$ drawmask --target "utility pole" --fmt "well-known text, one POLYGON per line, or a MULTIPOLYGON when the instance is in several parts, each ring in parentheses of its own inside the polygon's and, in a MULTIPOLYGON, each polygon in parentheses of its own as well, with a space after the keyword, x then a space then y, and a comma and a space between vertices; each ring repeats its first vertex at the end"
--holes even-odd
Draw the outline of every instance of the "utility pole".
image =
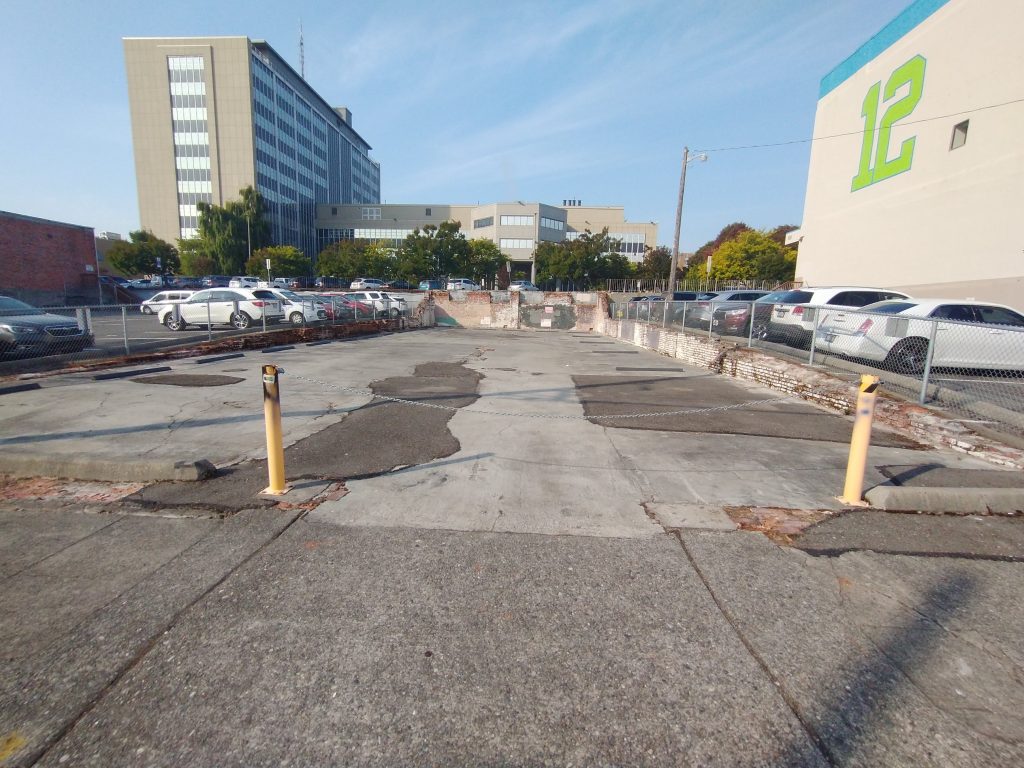
POLYGON ((683 205, 685 185, 686 171, 689 160, 689 152, 688 147, 684 147, 677 205, 674 240, 668 284, 668 301, 672 300, 671 294, 675 291, 676 283, 676 272, 678 267, 681 220, 683 205))

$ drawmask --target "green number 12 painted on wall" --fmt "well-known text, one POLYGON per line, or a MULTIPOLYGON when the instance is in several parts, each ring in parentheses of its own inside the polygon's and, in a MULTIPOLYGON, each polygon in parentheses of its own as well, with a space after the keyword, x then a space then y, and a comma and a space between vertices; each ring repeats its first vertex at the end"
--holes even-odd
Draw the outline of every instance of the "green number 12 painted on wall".
POLYGON ((917 55, 893 71, 885 84, 883 101, 889 101, 901 87, 910 84, 907 94, 889 105, 876 128, 881 82, 876 83, 869 88, 862 105, 862 116, 865 122, 858 172, 852 179, 852 192, 911 169, 916 136, 904 140, 896 157, 889 159, 889 147, 892 127, 896 122, 909 116, 916 107, 922 96, 926 61, 921 55, 917 55), (874 165, 872 165, 872 152, 874 148, 874 165), (877 146, 875 141, 877 132, 877 146))

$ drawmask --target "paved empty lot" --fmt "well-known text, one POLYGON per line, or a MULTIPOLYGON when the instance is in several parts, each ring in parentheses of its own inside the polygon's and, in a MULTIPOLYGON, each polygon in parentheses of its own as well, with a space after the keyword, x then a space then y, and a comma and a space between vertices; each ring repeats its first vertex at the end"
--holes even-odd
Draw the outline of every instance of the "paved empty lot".
MULTIPOLYGON (((6 452, 101 456, 113 462, 211 460, 222 472, 198 483, 5 482, 0 510, 0 765, 616 764, 621 765, 1019 765, 1024 759, 1022 665, 1021 538, 1016 519, 946 518, 932 530, 925 519, 866 512, 850 518, 834 498, 842 483, 850 421, 820 409, 588 334, 438 330, 356 340, 206 364, 173 362, 180 383, 70 376, 0 399, 0 447, 6 452), (287 477, 298 487, 282 501, 258 496, 266 481, 258 366, 270 360, 282 365, 287 477), (818 521, 804 553, 799 536, 737 531, 734 520, 766 508, 818 521), (198 375, 224 377, 214 386, 196 386, 198 375), (870 551, 885 539, 897 554, 870 551)), ((894 435, 879 434, 870 456, 869 485, 927 466, 928 472, 989 473, 998 471, 957 454, 921 449, 894 435)))

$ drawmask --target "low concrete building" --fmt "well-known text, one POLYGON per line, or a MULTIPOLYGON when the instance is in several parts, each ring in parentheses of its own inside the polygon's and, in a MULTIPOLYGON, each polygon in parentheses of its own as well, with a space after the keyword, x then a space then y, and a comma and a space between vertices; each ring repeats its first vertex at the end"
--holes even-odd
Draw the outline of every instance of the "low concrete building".
POLYGON ((796 277, 812 285, 870 284, 903 290, 915 296, 977 298, 1024 308, 1024 233, 1014 224, 1024 204, 1024 51, 1020 41, 1021 6, 1019 0, 917 0, 822 80, 816 115, 802 228, 791 236, 799 245, 796 277))
POLYGON ((633 261, 641 261, 646 247, 656 247, 658 226, 653 222, 626 222, 623 207, 605 206, 583 206, 577 201, 563 201, 563 206, 518 201, 472 205, 428 204, 401 204, 357 205, 327 204, 317 206, 318 252, 328 245, 341 240, 385 241, 397 248, 414 230, 448 221, 458 221, 467 239, 483 238, 493 241, 508 258, 510 274, 528 272, 536 281, 535 252, 539 242, 561 242, 574 239, 587 231, 598 233, 607 227, 611 238, 620 242, 619 250, 633 261))
POLYGON ((44 305, 81 304, 90 301, 97 295, 97 265, 94 232, 93 228, 0 211, 0 294, 11 296, 33 304, 44 305))

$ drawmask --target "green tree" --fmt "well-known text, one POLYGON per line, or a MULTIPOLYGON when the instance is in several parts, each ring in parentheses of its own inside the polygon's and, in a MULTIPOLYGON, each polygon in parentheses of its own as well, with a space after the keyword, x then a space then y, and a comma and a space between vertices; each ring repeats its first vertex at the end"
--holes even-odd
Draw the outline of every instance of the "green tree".
POLYGON ((150 232, 143 230, 130 232, 129 241, 116 242, 107 253, 107 260, 113 268, 124 275, 155 274, 172 274, 178 272, 180 265, 177 250, 170 244, 158 238, 150 232))
POLYGON ((606 228, 597 234, 586 231, 573 240, 564 241, 560 243, 542 242, 537 248, 535 258, 538 280, 545 281, 554 280, 560 290, 563 281, 570 281, 574 283, 584 283, 597 280, 608 275, 609 265, 615 265, 616 269, 622 271, 622 261, 613 257, 617 249, 617 242, 609 238, 606 228))
POLYGON ((637 276, 656 279, 668 279, 671 266, 672 253, 670 249, 664 246, 659 246, 652 249, 647 250, 642 261, 636 271, 637 276))
POLYGON ((711 277, 716 279, 749 281, 756 280, 791 280, 795 270, 795 255, 772 238, 770 233, 756 230, 748 230, 742 232, 735 238, 723 243, 711 256, 711 277))
POLYGON ((468 270, 468 276, 475 280, 479 280, 484 285, 496 285, 498 271, 506 260, 498 245, 489 239, 477 238, 468 241, 471 265, 468 270))
POLYGON ((458 222, 446 221, 438 225, 427 225, 422 230, 416 229, 407 237, 397 252, 397 270, 404 275, 413 275, 423 277, 439 277, 469 275, 473 267, 470 248, 458 222))
POLYGON ((697 280, 706 278, 706 266, 708 258, 724 243, 734 239, 742 233, 751 229, 748 225, 742 222, 734 222, 725 226, 714 239, 701 246, 688 261, 686 267, 686 279, 697 280))
POLYGON ((301 251, 293 246, 268 246, 253 252, 252 258, 245 263, 245 274, 254 276, 266 274, 266 260, 270 259, 271 266, 270 271, 273 277, 292 277, 309 275, 311 271, 311 261, 301 251))
POLYGON ((381 279, 387 281, 395 278, 397 269, 397 261, 394 248, 382 241, 374 241, 367 244, 363 250, 364 266, 364 275, 381 279))
POLYGON ((365 253, 366 243, 350 240, 341 240, 326 246, 320 253, 317 260, 317 274, 323 276, 330 276, 352 281, 356 277, 366 275, 365 262, 365 253))
POLYGON ((216 273, 217 262, 207 251, 204 243, 201 239, 195 238, 187 240, 178 240, 178 250, 180 262, 180 274, 188 276, 201 276, 216 273))
POLYGON ((223 207, 207 203, 199 203, 197 207, 199 212, 199 238, 204 244, 206 251, 215 261, 219 274, 237 274, 242 271, 249 256, 250 248, 254 252, 269 243, 269 227, 264 217, 264 203, 258 192, 250 186, 239 190, 240 200, 227 202, 223 207))

